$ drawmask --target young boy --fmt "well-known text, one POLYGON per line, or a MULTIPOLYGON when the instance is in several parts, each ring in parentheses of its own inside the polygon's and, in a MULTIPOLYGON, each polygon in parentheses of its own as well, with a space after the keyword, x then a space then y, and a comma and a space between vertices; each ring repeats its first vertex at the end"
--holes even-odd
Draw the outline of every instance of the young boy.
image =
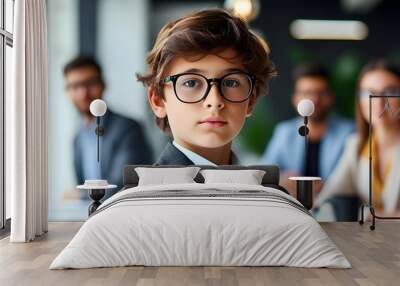
POLYGON ((247 117, 251 116, 257 97, 266 93, 270 78, 275 75, 275 69, 269 58, 269 46, 251 31, 242 20, 221 9, 211 9, 194 13, 167 24, 159 33, 153 48, 147 57, 148 71, 144 76, 138 75, 138 80, 144 83, 148 90, 148 99, 156 118, 157 125, 165 132, 173 135, 173 143, 168 143, 155 165, 221 165, 238 163, 231 149, 232 141, 239 133, 247 117))

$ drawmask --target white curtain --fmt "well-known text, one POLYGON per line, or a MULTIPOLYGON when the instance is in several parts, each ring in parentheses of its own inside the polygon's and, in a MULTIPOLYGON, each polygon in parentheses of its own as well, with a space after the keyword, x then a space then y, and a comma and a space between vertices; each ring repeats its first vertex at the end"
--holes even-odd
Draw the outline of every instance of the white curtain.
POLYGON ((6 112, 7 131, 6 140, 6 160, 9 167, 8 178, 11 191, 11 231, 10 242, 28 242, 48 231, 48 198, 47 127, 48 76, 47 69, 47 38, 46 5, 45 0, 19 0, 15 3, 14 34, 14 67, 12 79, 13 91, 9 100, 9 108, 6 112))

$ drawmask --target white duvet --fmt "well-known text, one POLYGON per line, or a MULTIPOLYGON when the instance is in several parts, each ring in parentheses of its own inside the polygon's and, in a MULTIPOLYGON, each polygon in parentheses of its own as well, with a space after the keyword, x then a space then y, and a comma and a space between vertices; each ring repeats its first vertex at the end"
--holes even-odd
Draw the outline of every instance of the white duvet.
POLYGON ((86 221, 72 240, 50 265, 50 269, 106 267, 135 265, 156 266, 278 266, 350 268, 350 264, 313 217, 300 207, 295 199, 276 189, 252 185, 212 184, 200 184, 194 183, 159 186, 144 186, 132 188, 118 193, 103 203, 95 214, 86 221), (173 197, 145 197, 149 193, 154 194, 177 190, 173 197), (261 193, 260 197, 252 197, 252 191, 261 193), (204 196, 189 196, 192 191, 204 196), (218 196, 226 191, 228 196, 218 196))

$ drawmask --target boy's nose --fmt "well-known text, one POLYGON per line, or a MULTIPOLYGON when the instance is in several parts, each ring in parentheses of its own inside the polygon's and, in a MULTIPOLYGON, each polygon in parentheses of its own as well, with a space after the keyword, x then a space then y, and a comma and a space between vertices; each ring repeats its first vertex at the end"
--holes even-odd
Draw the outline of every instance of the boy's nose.
POLYGON ((204 101, 204 103, 207 108, 211 108, 215 107, 219 109, 222 109, 224 106, 224 100, 221 94, 220 93, 218 88, 216 84, 212 84, 211 88, 208 95, 204 101))

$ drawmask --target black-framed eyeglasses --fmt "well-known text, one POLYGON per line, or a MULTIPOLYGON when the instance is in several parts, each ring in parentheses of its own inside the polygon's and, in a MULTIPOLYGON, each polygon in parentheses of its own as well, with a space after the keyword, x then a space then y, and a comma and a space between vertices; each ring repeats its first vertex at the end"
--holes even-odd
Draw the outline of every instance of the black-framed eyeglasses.
POLYGON ((332 94, 331 93, 329 90, 323 90, 307 91, 303 91, 295 90, 295 94, 300 96, 304 98, 310 98, 314 96, 318 98, 324 97, 332 94))
POLYGON ((197 103, 205 99, 208 95, 214 82, 216 83, 220 94, 226 100, 233 103, 240 103, 249 99, 253 91, 255 81, 256 77, 248 73, 241 71, 229 73, 219 78, 208 78, 203 75, 196 73, 184 73, 168 76, 161 81, 161 85, 172 81, 175 94, 178 99, 179 100, 184 103, 197 103))
POLYGON ((381 98, 390 97, 399 97, 400 95, 400 88, 396 88, 392 87, 394 88, 388 88, 381 92, 378 92, 371 90, 362 89, 357 92, 357 96, 361 99, 362 98, 369 98, 370 95, 374 97, 383 97, 381 98))
POLYGON ((69 91, 75 91, 82 87, 87 88, 92 88, 102 83, 102 81, 100 77, 94 77, 86 80, 72 83, 70 83, 66 85, 66 89, 69 91))

